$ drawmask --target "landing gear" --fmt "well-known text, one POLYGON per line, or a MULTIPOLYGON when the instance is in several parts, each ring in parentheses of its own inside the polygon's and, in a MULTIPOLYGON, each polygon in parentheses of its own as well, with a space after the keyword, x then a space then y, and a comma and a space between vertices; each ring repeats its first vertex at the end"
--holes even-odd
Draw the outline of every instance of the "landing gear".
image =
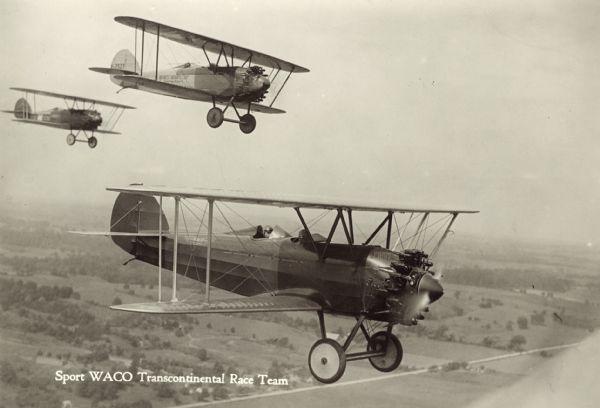
POLYGON ((216 106, 216 100, 213 99, 213 107, 207 112, 207 123, 212 128, 218 128, 225 122, 238 123, 240 130, 246 134, 252 133, 256 127, 256 118, 250 113, 251 103, 248 103, 247 114, 241 115, 233 101, 233 97, 226 102, 224 110, 216 106), (234 109, 237 119, 228 118, 224 115, 230 107, 234 109))
POLYGON ((244 115, 240 118, 239 127, 242 132, 246 134, 253 132, 256 127, 256 121, 255 117, 251 114, 250 115, 249 113, 244 115))
POLYGON ((207 118, 208 125, 212 128, 217 128, 222 125, 222 124, 224 120, 224 111, 217 107, 213 107, 208 111, 207 118))
POLYGON ((96 138, 97 137, 91 136, 88 140, 88 146, 93 149, 94 148, 97 146, 98 142, 96 138))
POLYGON ((340 345, 335 341, 331 339, 324 338, 317 341, 312 347, 309 353, 308 363, 311 374, 319 381, 327 384, 335 382, 343 375, 346 365, 346 356, 344 351, 340 345))
POLYGON ((380 331, 370 337, 367 347, 367 352, 383 353, 384 354, 368 358, 369 361, 374 368, 383 372, 390 372, 399 367, 403 357, 403 350, 400 341, 393 333, 385 331, 380 331))
POLYGON ((341 378, 344 373, 347 362, 351 361, 368 359, 374 368, 383 372, 390 372, 398 368, 403 356, 403 350, 399 340, 392 332, 393 324, 382 322, 369 322, 365 314, 361 314, 356 317, 356 323, 342 345, 331 339, 326 338, 326 333, 323 312, 319 310, 318 314, 321 336, 322 338, 315 342, 310 351, 308 359, 309 367, 311 373, 315 379, 323 383, 332 383, 341 378), (367 351, 349 353, 350 347, 359 329, 367 341, 367 351), (382 324, 387 325, 387 330, 373 333, 378 325, 380 328, 382 324))
POLYGON ((69 133, 67 136, 66 141, 69 146, 70 146, 74 145, 76 141, 76 137, 73 133, 69 133))

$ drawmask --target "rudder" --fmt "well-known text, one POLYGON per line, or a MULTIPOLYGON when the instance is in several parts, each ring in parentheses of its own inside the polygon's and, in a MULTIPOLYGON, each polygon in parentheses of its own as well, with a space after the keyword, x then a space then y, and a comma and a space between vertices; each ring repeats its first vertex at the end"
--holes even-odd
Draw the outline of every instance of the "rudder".
MULTIPOLYGON (((127 193, 120 193, 117 198, 113 206, 110 224, 110 232, 129 233, 158 233, 159 227, 159 213, 162 219, 162 223, 161 227, 162 233, 167 234, 169 230, 169 225, 164 212, 160 213, 160 207, 158 201, 153 197, 143 195, 127 193)), ((138 239, 126 236, 113 235, 111 237, 114 243, 126 251, 133 254, 135 253, 135 245, 138 239)))
MULTIPOLYGON (((111 223, 110 232, 128 232, 133 233, 155 231, 157 232, 159 227, 159 217, 160 207, 158 201, 153 197, 143 195, 127 193, 120 193, 114 204, 111 216, 111 223)), ((169 229, 169 225, 164 212, 161 214, 162 220, 162 231, 166 233, 169 229)))
POLYGON ((123 49, 118 52, 114 57, 111 63, 111 69, 115 69, 132 72, 136 74, 140 72, 140 67, 134 55, 128 49, 123 49))
POLYGON ((29 119, 31 115, 32 111, 30 106, 26 99, 25 98, 21 98, 17 100, 17 101, 14 108, 14 116, 19 119, 29 119))

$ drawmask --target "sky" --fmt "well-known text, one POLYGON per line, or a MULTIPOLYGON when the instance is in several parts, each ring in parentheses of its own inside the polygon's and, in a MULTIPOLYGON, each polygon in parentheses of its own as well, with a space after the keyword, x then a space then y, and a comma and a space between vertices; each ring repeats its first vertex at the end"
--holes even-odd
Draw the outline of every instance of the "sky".
POLYGON ((3 72, 0 78, 0 106, 11 110, 20 94, 7 88, 19 86, 90 97, 136 106, 137 110, 125 113, 116 129, 123 135, 101 135, 96 150, 83 145, 67 146, 64 131, 12 122, 7 114, 0 121, 0 191, 3 206, 43 206, 48 204, 75 203, 104 205, 108 215, 115 196, 104 187, 134 183, 256 191, 267 194, 317 196, 321 198, 395 202, 400 206, 467 208, 482 212, 461 218, 453 230, 478 235, 571 242, 600 247, 600 134, 600 25, 600 4, 594 1, 353 1, 64 1, 42 2, 5 0, 0 3, 0 29, 3 72), (205 118, 210 105, 130 90, 121 91, 104 76, 87 70, 92 66, 109 66, 116 51, 134 46, 134 31, 112 20, 120 14, 146 18, 264 52, 309 68, 310 73, 293 75, 275 105, 288 112, 283 115, 257 114, 257 129, 250 135, 242 134, 236 126, 227 123, 215 130, 208 127, 205 118))

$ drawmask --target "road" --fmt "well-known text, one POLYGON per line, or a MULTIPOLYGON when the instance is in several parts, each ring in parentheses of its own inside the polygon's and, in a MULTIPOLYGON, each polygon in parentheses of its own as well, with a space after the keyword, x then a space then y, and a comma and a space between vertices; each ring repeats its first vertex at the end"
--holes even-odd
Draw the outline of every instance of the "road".
MULTIPOLYGON (((286 397, 301 394, 307 394, 315 393, 320 394, 349 386, 377 382, 385 382, 403 377, 418 376, 432 371, 432 368, 424 368, 415 370, 366 378, 347 381, 342 381, 328 385, 317 385, 290 390, 278 391, 233 398, 225 400, 209 402, 202 402, 175 406, 171 408, 194 408, 220 405, 233 407, 246 406, 251 400, 260 400, 260 405, 266 407, 271 405, 278 406, 312 406, 304 400, 303 404, 299 404, 294 403, 293 399, 286 397), (270 399, 278 402, 271 404, 270 399)), ((510 353, 491 357, 468 361, 468 365, 478 365, 495 361, 513 358, 539 353, 545 351, 554 351, 572 347, 579 345, 580 343, 567 344, 510 353)), ((344 406, 337 398, 336 405, 344 406)), ((394 388, 400 390, 399 386, 394 388)), ((355 389, 360 389, 360 387, 355 387, 355 389)), ((333 400, 328 397, 328 401, 333 400)), ((317 400, 321 400, 317 396, 317 400)), ((312 408, 316 408, 314 404, 312 408)))

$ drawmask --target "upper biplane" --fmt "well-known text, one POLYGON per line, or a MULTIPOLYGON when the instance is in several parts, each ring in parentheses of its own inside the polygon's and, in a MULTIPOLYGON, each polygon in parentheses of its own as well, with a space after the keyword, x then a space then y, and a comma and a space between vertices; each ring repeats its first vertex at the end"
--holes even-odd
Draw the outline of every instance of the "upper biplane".
POLYGON ((275 113, 286 113, 273 105, 292 73, 309 72, 306 68, 272 56, 226 42, 140 18, 120 16, 114 20, 135 29, 135 55, 128 50, 121 50, 115 55, 110 68, 89 68, 93 71, 110 75, 110 80, 124 89, 129 88, 180 98, 212 103, 213 107, 208 111, 207 120, 210 127, 218 128, 224 121, 238 123, 242 132, 250 133, 256 128, 256 119, 250 112, 275 113), (159 70, 160 38, 202 50, 207 62, 206 67, 189 60, 173 68, 159 70), (145 41, 146 34, 156 34, 156 50, 153 71, 144 71, 145 41), (280 71, 288 73, 269 104, 261 104, 269 90, 276 82, 280 71), (141 31, 141 64, 138 64, 138 31, 141 31), (230 106, 236 115, 233 119, 224 116, 230 106), (208 54, 216 55, 212 61, 208 54), (224 105, 223 110, 216 105, 224 105))
POLYGON ((10 89, 24 92, 24 97, 18 99, 13 110, 3 110, 2 112, 13 114, 18 122, 28 123, 70 130, 66 140, 68 145, 73 145, 77 142, 86 142, 90 148, 95 148, 98 142, 93 133, 120 134, 113 131, 125 109, 135 109, 130 106, 81 97, 26 88, 10 88, 10 89), (49 110, 37 111, 36 96, 42 96, 63 99, 67 108, 55 107, 49 110), (108 118, 105 122, 100 112, 96 108, 96 104, 110 108, 108 118), (34 108, 32 109, 28 99, 31 97, 34 108), (85 139, 77 138, 82 133, 85 139))
POLYGON ((162 314, 297 311, 312 311, 318 314, 321 337, 311 348, 308 360, 310 371, 317 380, 326 383, 335 382, 343 375, 347 361, 368 359, 376 370, 388 372, 398 368, 403 356, 402 344, 391 331, 396 324, 413 325, 423 318, 429 306, 443 295, 443 290, 430 259, 440 248, 459 214, 477 211, 402 208, 398 206, 269 197, 245 193, 234 193, 216 190, 180 189, 132 185, 107 189, 120 193, 115 201, 110 222, 110 233, 90 233, 110 236, 115 243, 138 260, 159 266, 158 302, 117 305, 110 308, 124 311, 162 314), (252 204, 293 208, 302 226, 297 234, 291 235, 280 229, 253 225, 243 230, 235 230, 225 214, 231 203, 252 204), (326 337, 324 313, 354 317, 356 322, 343 344, 326 337), (205 282, 204 299, 177 299, 177 274, 205 282), (357 211, 362 216, 382 212, 383 218, 361 244, 355 234, 357 211), (315 233, 305 214, 316 210, 336 215, 326 237, 315 233), (172 270, 172 298, 168 301, 162 300, 161 273, 163 268, 172 270), (210 298, 211 286, 248 297, 216 300, 210 298), (163 209, 163 197, 174 197, 173 229, 171 230, 163 209), (359 329, 367 340, 366 350, 352 352, 350 348, 359 329), (217 234, 213 232, 214 208, 222 218, 227 233, 217 234), (198 221, 198 230, 187 230, 194 218, 198 221), (343 237, 344 243, 334 242, 337 232, 343 237), (196 200, 206 201, 203 212, 196 200), (180 219, 186 230, 180 232, 180 219), (383 246, 374 244, 380 238, 383 246), (185 216, 187 210, 194 216, 185 216))

